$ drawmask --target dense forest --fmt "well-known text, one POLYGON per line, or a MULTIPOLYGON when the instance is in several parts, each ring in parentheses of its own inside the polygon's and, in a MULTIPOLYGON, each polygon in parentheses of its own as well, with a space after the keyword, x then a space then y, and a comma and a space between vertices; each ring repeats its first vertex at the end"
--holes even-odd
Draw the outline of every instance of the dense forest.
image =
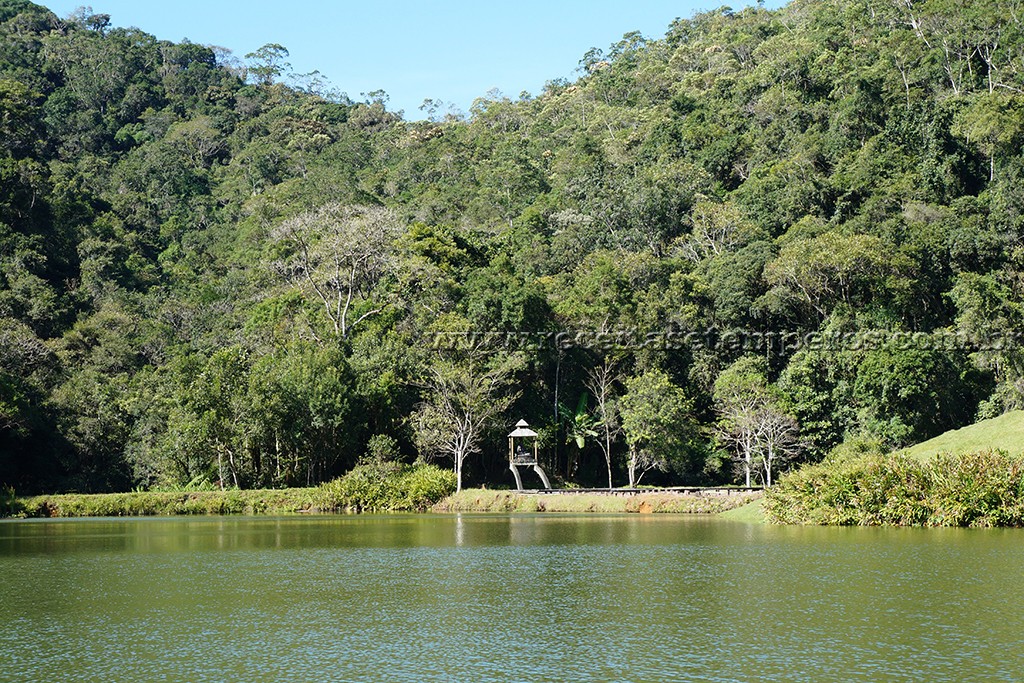
POLYGON ((521 417, 540 433, 541 460, 559 485, 763 482, 795 463, 819 460, 835 449, 892 449, 1023 405, 1024 248, 1024 3, 1008 0, 795 0, 780 10, 726 8, 675 21, 660 40, 628 32, 619 43, 583 54, 576 81, 550 81, 539 95, 487 93, 464 115, 435 100, 424 103, 421 121, 391 110, 382 91, 357 101, 329 90, 316 75, 293 74, 285 47, 271 44, 240 59, 221 49, 163 41, 86 9, 64 19, 26 0, 0 1, 0 484, 22 492, 228 486, 248 488, 315 484, 345 473, 363 457, 464 461, 467 483, 510 486, 505 435, 521 417))

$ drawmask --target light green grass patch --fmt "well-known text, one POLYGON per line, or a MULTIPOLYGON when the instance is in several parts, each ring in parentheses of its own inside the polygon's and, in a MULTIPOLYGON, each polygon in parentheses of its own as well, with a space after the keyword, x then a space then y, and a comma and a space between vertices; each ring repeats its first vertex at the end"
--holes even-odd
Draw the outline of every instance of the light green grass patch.
POLYGON ((949 431, 934 438, 897 452, 918 460, 929 460, 941 453, 959 454, 991 450, 1002 450, 1012 455, 1024 453, 1024 411, 1014 411, 958 429, 949 431))
POLYGON ((758 499, 736 508, 722 512, 718 516, 724 519, 740 522, 762 524, 767 522, 763 506, 763 498, 758 499))

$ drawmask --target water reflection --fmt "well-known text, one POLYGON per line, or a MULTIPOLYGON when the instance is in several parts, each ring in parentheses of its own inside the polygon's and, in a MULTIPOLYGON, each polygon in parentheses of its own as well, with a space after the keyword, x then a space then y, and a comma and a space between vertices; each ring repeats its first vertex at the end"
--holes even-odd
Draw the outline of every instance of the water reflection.
POLYGON ((672 516, 473 515, 450 516, 73 520, 0 522, 0 669, 3 680, 122 681, 176 680, 603 681, 1011 681, 1024 669, 1023 537, 1019 531, 773 528, 672 516))

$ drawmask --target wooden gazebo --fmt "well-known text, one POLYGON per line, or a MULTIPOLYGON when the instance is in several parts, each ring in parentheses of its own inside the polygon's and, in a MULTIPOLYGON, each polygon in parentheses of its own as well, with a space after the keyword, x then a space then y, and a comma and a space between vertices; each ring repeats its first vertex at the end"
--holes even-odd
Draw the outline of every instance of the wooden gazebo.
POLYGON ((541 479, 546 489, 550 489, 551 485, 545 473, 538 463, 538 434, 530 428, 526 420, 520 420, 513 431, 509 435, 509 467, 515 478, 517 490, 523 490, 522 481, 518 466, 531 466, 541 479), (526 442, 526 439, 532 439, 532 450, 526 442))

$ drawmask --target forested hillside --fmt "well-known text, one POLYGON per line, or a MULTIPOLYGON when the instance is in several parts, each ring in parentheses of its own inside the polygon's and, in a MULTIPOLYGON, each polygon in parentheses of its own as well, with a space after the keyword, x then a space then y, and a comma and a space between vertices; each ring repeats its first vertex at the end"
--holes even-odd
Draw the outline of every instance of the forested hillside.
POLYGON ((542 460, 559 481, 599 486, 630 481, 688 483, 762 481, 791 462, 816 461, 844 440, 896 448, 1024 405, 1019 331, 1024 329, 1024 94, 1023 3, 1014 1, 798 0, 779 10, 716 11, 677 21, 657 40, 627 33, 619 44, 583 55, 576 82, 552 81, 536 95, 487 94, 463 117, 424 106, 431 119, 412 122, 389 110, 383 92, 360 102, 322 91, 315 78, 292 75, 283 46, 269 45, 243 58, 191 43, 163 42, 140 30, 113 28, 107 15, 83 13, 64 19, 24 0, 0 0, 0 482, 21 492, 126 490, 136 487, 306 485, 341 475, 369 450, 378 457, 465 457, 467 482, 508 485, 506 432, 522 417, 541 433, 542 460))

